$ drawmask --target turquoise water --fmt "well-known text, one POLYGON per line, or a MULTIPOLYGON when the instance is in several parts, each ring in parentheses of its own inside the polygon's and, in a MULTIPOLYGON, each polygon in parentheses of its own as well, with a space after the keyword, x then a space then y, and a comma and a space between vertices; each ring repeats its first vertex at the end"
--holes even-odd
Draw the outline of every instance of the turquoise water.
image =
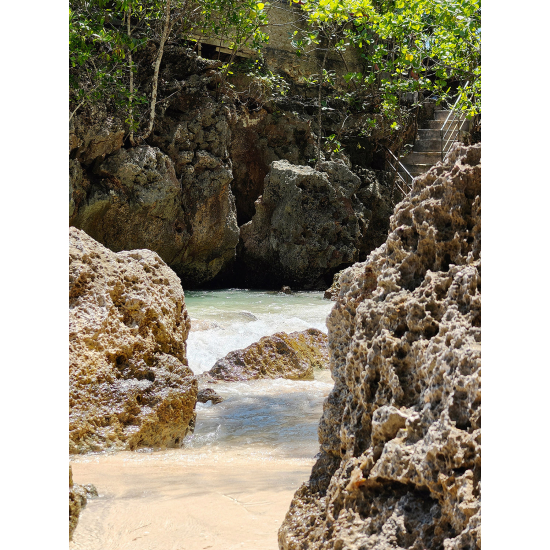
MULTIPOLYGON (((186 439, 184 448, 216 453, 223 449, 250 454, 266 454, 272 457, 299 458, 311 458, 318 452, 317 428, 322 411, 322 404, 333 384, 329 371, 317 371, 313 381, 295 381, 283 379, 227 383, 218 383, 210 386, 225 399, 217 405, 197 403, 197 421, 195 433, 186 439)), ((209 369, 230 351, 246 347, 264 336, 283 331, 288 332, 301 331, 311 327, 327 332, 325 320, 333 305, 319 292, 299 292, 288 296, 283 293, 241 290, 187 291, 185 295, 187 308, 191 318, 192 328, 188 338, 187 353, 190 367, 197 374, 209 369)))
POLYGON ((245 348, 262 337, 281 331, 287 332, 300 331, 313 327, 326 332, 326 318, 334 303, 323 298, 323 292, 299 292, 289 295, 277 292, 241 290, 230 289, 210 291, 185 291, 186 305, 191 318, 191 330, 187 343, 187 354, 189 365, 196 375, 211 368, 217 360, 223 357, 232 350, 245 348))

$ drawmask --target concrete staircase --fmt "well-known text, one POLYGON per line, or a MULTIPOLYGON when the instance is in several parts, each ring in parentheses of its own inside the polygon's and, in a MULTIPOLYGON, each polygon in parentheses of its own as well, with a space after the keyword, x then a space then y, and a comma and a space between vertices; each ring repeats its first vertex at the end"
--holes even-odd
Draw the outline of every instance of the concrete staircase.
MULTIPOLYGON (((442 144, 440 131, 451 110, 441 109, 436 107, 434 111, 434 118, 423 122, 419 124, 416 138, 414 146, 411 152, 400 161, 411 175, 415 177, 426 172, 438 162, 442 160, 441 149, 442 144)), ((452 125, 454 131, 449 131, 445 137, 445 142, 449 140, 445 148, 445 152, 449 150, 453 142, 457 140, 467 121, 463 119, 457 119, 452 125)), ((448 122, 446 129, 450 126, 448 122)))

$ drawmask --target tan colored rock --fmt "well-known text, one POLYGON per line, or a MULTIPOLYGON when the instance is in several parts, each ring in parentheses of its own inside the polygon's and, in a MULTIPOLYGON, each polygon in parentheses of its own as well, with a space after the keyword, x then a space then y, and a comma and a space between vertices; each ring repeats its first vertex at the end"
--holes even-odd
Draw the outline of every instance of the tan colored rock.
POLYGON ((297 491, 279 534, 279 548, 286 550, 311 549, 385 550, 389 548, 463 550, 481 548, 481 201, 481 145, 466 147, 457 144, 446 159, 415 180, 412 193, 396 206, 387 242, 372 252, 365 262, 353 265, 341 274, 339 295, 328 319, 331 371, 336 385, 326 401, 319 429, 321 453, 308 482, 297 491))
POLYGON ((186 341, 190 326, 181 285, 175 273, 152 251, 142 250, 114 253, 102 246, 82 231, 70 227, 69 276, 70 431, 70 453, 80 453, 110 449, 134 449, 140 446, 162 447, 177 446, 194 425, 197 382, 187 364, 186 341))
POLYGON ((69 540, 72 540, 72 537, 77 525, 81 511, 87 504, 88 498, 98 496, 97 490, 94 485, 90 484, 82 486, 73 483, 72 472, 72 468, 69 464, 69 540))
POLYGON ((281 332, 263 338, 244 349, 230 352, 227 356, 220 360, 208 371, 203 375, 207 379, 230 381, 240 381, 263 378, 313 379, 313 368, 328 368, 328 355, 327 336, 319 330, 311 328, 305 331, 289 333, 281 332))

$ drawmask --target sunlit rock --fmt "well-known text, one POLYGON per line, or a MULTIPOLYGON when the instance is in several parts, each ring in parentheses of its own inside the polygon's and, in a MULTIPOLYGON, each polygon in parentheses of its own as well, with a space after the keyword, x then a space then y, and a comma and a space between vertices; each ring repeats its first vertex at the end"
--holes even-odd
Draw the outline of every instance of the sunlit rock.
POLYGON ((327 320, 334 388, 325 403, 318 433, 322 450, 308 482, 297 491, 279 533, 279 549, 290 550, 368 549, 383 550, 392 548, 461 550, 481 548, 481 145, 467 147, 456 144, 446 160, 415 180, 412 193, 396 206, 387 242, 371 253, 365 262, 356 264, 341 273, 335 306, 327 320))
POLYGON ((311 328, 305 331, 289 333, 281 332, 263 338, 244 349, 233 351, 220 360, 202 376, 207 380, 240 381, 262 378, 313 379, 313 368, 328 368, 328 347, 327 336, 317 329, 311 328))
POLYGON ((69 465, 69 540, 72 540, 72 537, 77 525, 81 511, 87 504, 88 497, 89 498, 98 496, 97 490, 94 485, 88 484, 83 486, 73 483, 72 472, 72 467, 69 465))
POLYGON ((194 425, 197 382, 187 364, 186 344, 190 323, 180 282, 174 272, 152 251, 142 250, 114 253, 102 246, 82 231, 70 227, 69 275, 70 453, 80 453, 110 449, 134 449, 140 446, 162 447, 178 446, 194 425))

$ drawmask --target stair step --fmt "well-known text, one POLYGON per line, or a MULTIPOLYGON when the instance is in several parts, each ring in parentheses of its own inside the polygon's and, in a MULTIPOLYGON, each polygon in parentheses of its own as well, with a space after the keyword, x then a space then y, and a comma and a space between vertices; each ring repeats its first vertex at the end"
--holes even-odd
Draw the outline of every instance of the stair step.
POLYGON ((436 152, 440 151, 441 147, 441 139, 420 139, 418 137, 411 152, 436 152))
POLYGON ((408 165, 404 164, 405 167, 411 175, 415 177, 419 175, 423 174, 429 170, 433 165, 431 164, 426 164, 408 165))
MULTIPOLYGON (((433 140, 440 139, 440 131, 437 129, 425 129, 419 128, 417 135, 417 141, 419 140, 423 141, 428 140, 433 140)), ((458 131, 455 131, 447 133, 446 138, 447 139, 451 138, 456 139, 459 133, 458 131)))
MULTIPOLYGON (((427 120, 419 123, 419 129, 441 129, 444 123, 444 120, 427 120)), ((461 129, 466 121, 458 119, 452 122, 450 120, 447 124, 446 128, 450 128, 452 126, 453 129, 461 129)))
POLYGON ((427 120, 420 122, 418 126, 419 129, 439 129, 442 127, 443 121, 437 120, 427 120))
POLYGON ((444 109, 440 110, 434 110, 435 120, 444 121, 447 117, 451 111, 447 109, 444 109))
POLYGON ((441 160, 441 151, 437 152, 412 152, 405 157, 403 164, 411 165, 426 164, 435 164, 441 160))

